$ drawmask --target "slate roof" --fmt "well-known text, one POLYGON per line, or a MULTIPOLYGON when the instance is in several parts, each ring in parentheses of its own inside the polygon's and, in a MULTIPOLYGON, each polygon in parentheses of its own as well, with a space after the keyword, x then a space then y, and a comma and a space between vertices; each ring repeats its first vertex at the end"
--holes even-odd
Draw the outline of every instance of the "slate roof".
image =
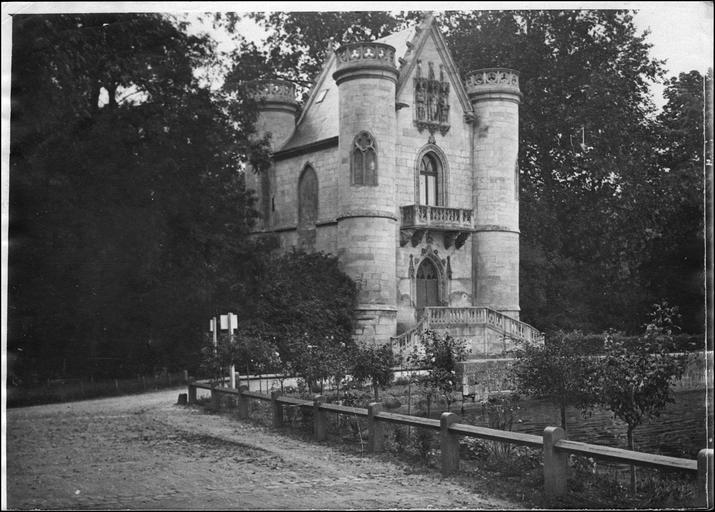
MULTIPOLYGON (((318 141, 334 137, 339 135, 338 96, 338 88, 332 77, 336 67, 336 56, 332 52, 312 90, 303 113, 297 123, 296 129, 292 136, 280 150, 286 150, 303 146, 318 141)), ((377 41, 391 45, 396 49, 395 59, 403 58, 408 50, 407 42, 412 40, 415 36, 416 31, 414 25, 412 27, 377 40, 377 41)))
MULTIPOLYGON (((339 107, 338 88, 332 77, 336 67, 336 55, 332 52, 312 89, 302 114, 298 120, 293 134, 279 151, 289 150, 339 136, 339 107)), ((443 49, 442 56, 450 74, 456 78, 455 90, 465 111, 471 110, 467 96, 441 33, 434 25, 434 16, 430 14, 419 26, 413 26, 377 40, 392 46, 396 49, 395 57, 399 73, 397 88, 398 93, 415 65, 415 56, 420 53, 429 33, 433 33, 439 47, 443 49)))

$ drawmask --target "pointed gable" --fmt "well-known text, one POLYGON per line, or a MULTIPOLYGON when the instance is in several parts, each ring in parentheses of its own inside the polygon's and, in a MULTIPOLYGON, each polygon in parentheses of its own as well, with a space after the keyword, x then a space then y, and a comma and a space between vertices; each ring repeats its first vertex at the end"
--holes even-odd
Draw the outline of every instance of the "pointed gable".
MULTIPOLYGON (((336 67, 335 53, 331 52, 311 92, 292 136, 279 151, 285 151, 298 148, 337 137, 339 133, 339 108, 338 87, 332 77, 336 67)), ((410 27, 377 40, 376 42, 387 43, 395 48, 399 74, 396 92, 398 97, 407 80, 411 75, 421 52, 429 38, 433 39, 442 60, 464 111, 471 111, 471 106, 453 60, 433 15, 430 14, 420 25, 410 27)))

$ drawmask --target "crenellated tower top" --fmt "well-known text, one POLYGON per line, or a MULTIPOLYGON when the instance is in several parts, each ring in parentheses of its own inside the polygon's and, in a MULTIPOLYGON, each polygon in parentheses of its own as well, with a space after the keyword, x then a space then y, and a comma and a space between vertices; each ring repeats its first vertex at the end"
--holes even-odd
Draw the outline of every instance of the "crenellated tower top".
POLYGON ((396 81, 398 72, 395 63, 395 48, 388 44, 373 42, 347 43, 336 50, 336 70, 333 77, 338 85, 344 80, 368 74, 372 76, 381 76, 396 81))
POLYGON ((275 79, 260 79, 252 81, 250 86, 253 91, 255 99, 264 101, 264 104, 260 110, 279 110, 286 111, 293 114, 297 111, 298 104, 296 100, 296 89, 295 84, 286 80, 274 78, 275 79))
POLYGON ((508 68, 486 68, 469 72, 467 75, 466 84, 467 93, 473 102, 481 97, 486 97, 508 99, 519 102, 523 96, 520 91, 519 82, 519 72, 508 68))

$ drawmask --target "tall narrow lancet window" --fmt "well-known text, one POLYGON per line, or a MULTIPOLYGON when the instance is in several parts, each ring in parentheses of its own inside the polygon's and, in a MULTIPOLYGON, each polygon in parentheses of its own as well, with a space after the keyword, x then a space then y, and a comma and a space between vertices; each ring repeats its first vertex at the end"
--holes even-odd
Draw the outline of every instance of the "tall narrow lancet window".
POLYGON ((419 173, 419 180, 420 204, 424 205, 441 206, 439 186, 439 180, 441 169, 439 160, 432 153, 427 153, 421 158, 419 173))
POLYGON ((376 145, 372 136, 366 132, 361 132, 355 138, 352 150, 351 162, 352 185, 377 185, 377 160, 376 145))
POLYGON ((298 187, 298 226, 303 229, 314 227, 317 221, 318 215, 318 181, 317 176, 314 170, 310 165, 306 165, 300 177, 298 187))

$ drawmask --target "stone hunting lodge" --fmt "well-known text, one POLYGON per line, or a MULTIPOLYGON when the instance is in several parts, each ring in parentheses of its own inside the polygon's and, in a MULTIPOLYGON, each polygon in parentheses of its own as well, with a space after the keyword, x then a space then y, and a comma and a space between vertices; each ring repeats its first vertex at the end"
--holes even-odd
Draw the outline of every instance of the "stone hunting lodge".
POLYGON ((463 83, 433 16, 428 16, 421 24, 376 41, 343 45, 328 57, 299 117, 294 84, 283 80, 262 80, 255 87, 261 104, 257 127, 258 134, 272 133, 273 163, 266 173, 248 173, 248 187, 257 191, 262 219, 256 231, 278 235, 282 251, 295 247, 337 255, 344 272, 356 281, 359 287, 355 339, 363 343, 391 343, 404 347, 423 326, 469 339, 473 356, 501 355, 513 338, 537 339, 540 333, 519 320, 519 215, 518 126, 520 97, 518 71, 499 68, 471 71, 463 83))

